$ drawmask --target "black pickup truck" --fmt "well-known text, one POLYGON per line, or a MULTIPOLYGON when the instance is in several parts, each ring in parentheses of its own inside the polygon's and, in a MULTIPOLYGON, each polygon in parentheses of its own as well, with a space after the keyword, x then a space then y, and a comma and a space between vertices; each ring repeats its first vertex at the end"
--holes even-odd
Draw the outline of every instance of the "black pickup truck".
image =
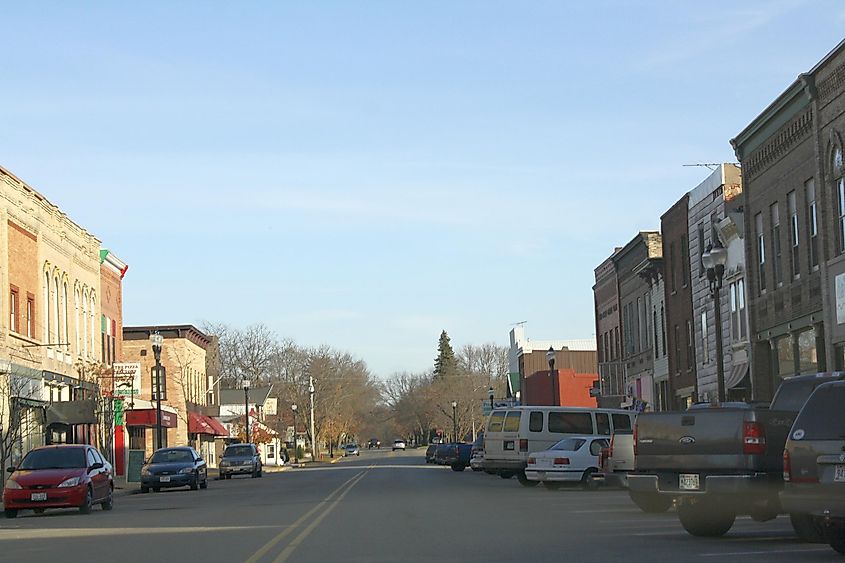
MULTIPOLYGON (((685 411, 640 414, 634 431, 635 469, 628 477, 629 495, 642 510, 649 512, 665 511, 675 502, 681 524, 690 534, 698 536, 721 536, 731 528, 738 514, 748 514, 757 522, 772 519, 782 512, 778 495, 783 487, 783 451, 790 428, 799 411, 813 390, 822 383, 845 378, 841 373, 791 377, 783 381, 770 405, 758 403, 724 403, 720 405, 696 405, 685 411)), ((806 515, 791 514, 793 526, 800 536, 809 541, 820 540, 806 525, 806 515)))

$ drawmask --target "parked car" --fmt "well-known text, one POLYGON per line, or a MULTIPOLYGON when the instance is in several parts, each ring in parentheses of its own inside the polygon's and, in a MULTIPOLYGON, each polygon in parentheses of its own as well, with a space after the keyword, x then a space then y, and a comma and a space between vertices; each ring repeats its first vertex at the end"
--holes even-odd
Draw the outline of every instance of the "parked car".
POLYGON ((262 477, 262 464, 258 450, 255 444, 248 443, 230 444, 225 450, 219 464, 219 474, 221 479, 230 479, 234 475, 249 475, 254 478, 258 478, 262 477))
POLYGON ((425 457, 426 463, 435 463, 435 453, 437 448, 437 444, 430 444, 427 448, 425 453, 425 457))
POLYGON ((471 456, 472 444, 460 443, 452 443, 439 445, 436 451, 436 456, 439 456, 441 464, 450 466, 453 471, 459 472, 464 470, 469 464, 471 456))
MULTIPOLYGON (((696 405, 686 411, 641 414, 638 418, 634 434, 636 470, 628 475, 629 490, 632 500, 645 511, 663 511, 676 502, 680 522, 686 531, 695 536, 721 536, 731 528, 738 514, 747 514, 757 521, 771 520, 783 512, 778 495, 783 488, 783 453, 788 433, 799 411, 815 388, 824 383, 845 378, 841 375, 820 374, 791 377, 782 382, 771 404, 749 403, 727 403, 723 405, 696 405)), ((808 529, 796 525, 795 532, 808 541, 819 540, 815 535, 805 535, 808 529)))
POLYGON ((784 511, 788 512, 793 526, 801 536, 828 542, 837 552, 845 554, 845 452, 845 410, 845 381, 825 383, 815 389, 795 420, 786 443, 783 455, 784 466, 783 471, 784 487, 780 497, 784 511))
POLYGON ((594 488, 599 483, 593 479, 593 475, 598 471, 600 449, 609 447, 609 442, 606 437, 590 435, 566 438, 556 443, 548 450, 530 453, 527 461, 526 476, 529 480, 538 483, 542 482, 547 489, 558 489, 562 483, 581 483, 584 488, 594 488))
POLYGON ((187 486, 192 490, 207 489, 207 464, 192 447, 184 447, 170 447, 158 449, 144 465, 141 470, 141 493, 147 493, 151 489, 156 492, 163 488, 169 488, 187 486))
POLYGON ((450 444, 443 443, 436 445, 435 449, 434 458, 434 463, 441 465, 446 465, 446 457, 448 453, 449 445, 450 444))
POLYGON ((635 459, 633 443, 633 431, 617 428, 610 440, 608 447, 601 450, 599 458, 599 471, 593 475, 593 479, 601 484, 626 488, 628 484, 628 474, 635 469, 635 459))
POLYGON ((344 456, 360 456, 360 451, 358 445, 353 443, 354 444, 346 444, 344 447, 344 456))
POLYGON ((78 508, 80 513, 88 514, 94 504, 100 504, 104 510, 111 510, 113 506, 113 480, 112 467, 94 447, 86 445, 52 445, 33 449, 23 458, 18 466, 6 469, 10 474, 5 484, 2 497, 6 518, 15 518, 21 509, 30 509, 42 514, 46 508, 78 508))
POLYGON ((546 450, 563 438, 587 435, 600 435, 610 438, 617 427, 630 431, 637 413, 629 410, 596 408, 541 406, 497 407, 490 415, 485 432, 485 454, 483 466, 485 470, 497 473, 503 478, 510 478, 515 475, 523 486, 533 486, 538 483, 526 479, 525 472, 529 452, 546 450))
POLYGON ((405 441, 401 439, 396 439, 398 440, 394 440, 392 451, 397 451, 395 450, 400 449, 403 451, 407 450, 406 449, 406 443, 405 441))
POLYGON ((472 445, 471 455, 469 464, 473 471, 483 471, 484 451, 484 437, 482 432, 472 445))

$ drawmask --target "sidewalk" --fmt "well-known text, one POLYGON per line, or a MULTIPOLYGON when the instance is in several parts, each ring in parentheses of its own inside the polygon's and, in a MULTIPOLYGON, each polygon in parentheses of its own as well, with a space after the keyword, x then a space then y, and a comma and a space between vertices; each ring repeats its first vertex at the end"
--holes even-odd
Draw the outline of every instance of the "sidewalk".
MULTIPOLYGON (((113 477, 114 485, 114 496, 116 497, 139 493, 140 491, 140 483, 136 482, 127 482, 126 476, 115 476, 113 477)), ((293 462, 283 466, 262 466, 262 472, 267 473, 278 473, 287 471, 293 469, 293 462)), ((208 468, 208 481, 214 481, 219 480, 219 472, 217 468, 208 468)))

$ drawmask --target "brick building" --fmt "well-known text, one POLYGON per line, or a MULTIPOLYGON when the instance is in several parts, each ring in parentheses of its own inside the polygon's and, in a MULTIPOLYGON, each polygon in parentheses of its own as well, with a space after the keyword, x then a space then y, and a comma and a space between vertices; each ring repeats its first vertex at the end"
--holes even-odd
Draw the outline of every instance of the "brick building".
POLYGON ((682 196, 674 205, 661 216, 661 229, 663 248, 664 288, 666 310, 665 314, 668 361, 668 408, 684 408, 696 400, 697 388, 689 252, 688 206, 689 193, 682 196))
POLYGON ((769 399, 782 378, 845 366, 845 217, 845 193, 842 158, 845 129, 845 44, 844 40, 809 72, 802 74, 731 142, 743 168, 743 200, 745 219, 745 246, 748 265, 748 285, 753 365, 752 374, 754 396, 758 399, 769 399))
POLYGON ((621 349, 620 340, 621 326, 619 304, 618 281, 613 261, 610 256, 595 269, 594 302, 594 310, 596 326, 596 343, 601 395, 597 402, 604 407, 618 407, 623 402, 625 394, 624 375, 624 365, 621 360, 621 349))

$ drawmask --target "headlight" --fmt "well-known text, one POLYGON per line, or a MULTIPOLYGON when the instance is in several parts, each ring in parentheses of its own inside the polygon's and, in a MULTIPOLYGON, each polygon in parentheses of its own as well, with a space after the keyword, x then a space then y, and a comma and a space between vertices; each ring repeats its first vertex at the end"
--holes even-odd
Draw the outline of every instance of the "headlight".
POLYGON ((67 479, 58 485, 59 488, 74 487, 78 485, 80 481, 80 477, 76 476, 78 477, 74 477, 67 479))
POLYGON ((191 467, 185 467, 178 472, 181 474, 188 474, 193 473, 193 468, 191 467))
POLYGON ((5 488, 8 489, 22 489, 22 488, 14 479, 10 478, 6 481, 5 488))
POLYGON ((141 471, 141 475, 146 475, 146 476, 150 475, 150 472, 148 468, 146 467, 142 467, 141 471))
POLYGON ((247 460, 242 462, 242 465, 252 465, 253 463, 253 461, 251 460, 247 460))

